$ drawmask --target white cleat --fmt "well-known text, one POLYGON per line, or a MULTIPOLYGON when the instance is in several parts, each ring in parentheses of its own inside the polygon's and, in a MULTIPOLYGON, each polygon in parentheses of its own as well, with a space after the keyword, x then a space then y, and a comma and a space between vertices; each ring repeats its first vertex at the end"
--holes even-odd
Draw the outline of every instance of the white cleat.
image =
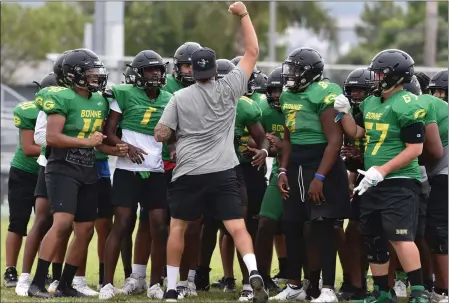
POLYGON ((151 299, 157 299, 159 300, 163 299, 164 295, 164 291, 163 291, 161 286, 159 283, 152 286, 147 289, 147 297, 151 299))
POLYGON ((104 300, 110 299, 116 295, 122 293, 122 290, 119 289, 114 287, 113 285, 109 283, 101 288, 99 294, 99 299, 104 300))
POLYGON ((448 295, 446 294, 440 294, 433 292, 432 291, 430 299, 431 303, 448 303, 448 295))
POLYGON ((322 288, 321 291, 320 296, 317 298, 310 301, 313 303, 338 303, 338 299, 334 291, 334 290, 327 288, 322 288))
POLYGON ((55 292, 59 284, 59 281, 58 280, 54 280, 49 286, 47 290, 50 294, 56 293, 55 292))
POLYGON ((30 286, 30 280, 29 276, 25 278, 19 276, 19 278, 16 286, 15 289, 16 294, 19 296, 27 297, 28 295, 28 290, 30 286))
POLYGON ((254 295, 252 290, 243 290, 240 292, 240 296, 238 300, 238 301, 243 302, 252 302, 253 300, 254 295))
POLYGON ((196 286, 194 282, 188 282, 188 296, 193 297, 199 296, 198 295, 196 291, 196 286))
POLYGON ((269 298, 269 300, 282 301, 302 301, 306 299, 307 295, 303 288, 298 286, 293 286, 289 284, 287 284, 284 290, 280 293, 275 296, 269 298))
POLYGON ((401 280, 397 280, 395 283, 393 288, 395 292, 397 297, 406 298, 407 296, 407 288, 406 284, 402 281, 401 280))
POLYGON ((139 274, 132 273, 125 281, 125 283, 121 289, 124 294, 136 294, 141 293, 145 291, 147 287, 145 280, 145 278, 138 275, 139 274))
POLYGON ((73 288, 82 294, 89 297, 98 296, 99 294, 100 293, 90 288, 87 284, 85 278, 75 277, 73 280, 73 288))

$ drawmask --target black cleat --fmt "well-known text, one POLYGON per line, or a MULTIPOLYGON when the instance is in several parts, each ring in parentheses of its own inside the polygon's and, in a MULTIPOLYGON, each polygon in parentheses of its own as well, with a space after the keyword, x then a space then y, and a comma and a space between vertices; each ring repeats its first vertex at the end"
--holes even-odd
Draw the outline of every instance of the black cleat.
POLYGON ((171 289, 164 294, 164 300, 167 302, 177 302, 178 294, 177 290, 171 289))
POLYGON ((11 266, 6 269, 4 275, 5 287, 8 288, 15 288, 17 284, 18 280, 18 274, 16 268, 11 266))
POLYGON ((226 277, 223 277, 218 280, 212 283, 211 286, 212 288, 216 288, 223 289, 225 286, 225 282, 224 284, 225 278, 226 277))
POLYGON ((211 286, 210 283, 210 278, 209 273, 211 269, 199 266, 196 270, 195 278, 194 282, 196 287, 196 290, 201 291, 209 291, 211 286))
POLYGON ((68 287, 61 288, 57 288, 54 294, 54 297, 86 297, 85 295, 77 291, 77 290, 70 286, 66 286, 68 287))
POLYGON ((265 289, 264 283, 262 278, 258 271, 254 270, 250 273, 249 282, 253 290, 253 302, 262 303, 264 303, 268 301, 268 294, 266 290, 265 289))
POLYGON ((30 297, 34 297, 42 299, 47 299, 51 298, 51 297, 49 293, 45 287, 42 287, 42 288, 37 285, 33 284, 31 284, 28 290, 28 296, 30 297))

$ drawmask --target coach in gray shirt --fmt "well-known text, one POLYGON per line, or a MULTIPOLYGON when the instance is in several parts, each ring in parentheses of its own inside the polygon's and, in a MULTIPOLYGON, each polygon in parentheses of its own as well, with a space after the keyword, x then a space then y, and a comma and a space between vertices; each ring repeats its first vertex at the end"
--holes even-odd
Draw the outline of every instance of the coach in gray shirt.
POLYGON ((240 18, 245 44, 245 54, 237 67, 222 79, 215 81, 217 68, 215 52, 205 47, 192 53, 192 67, 195 84, 175 92, 155 129, 155 139, 160 142, 166 141, 175 133, 177 142, 176 147, 177 164, 174 170, 172 180, 169 186, 168 197, 172 219, 167 247, 167 286, 166 299, 175 299, 179 296, 176 291, 176 283, 184 245, 184 234, 189 221, 198 220, 204 213, 218 220, 222 220, 233 239, 237 249, 242 256, 250 274, 250 283, 253 288, 254 300, 258 302, 267 302, 268 296, 264 289, 263 281, 257 270, 257 265, 252 242, 244 223, 238 182, 234 168, 239 164, 234 149, 234 129, 237 101, 246 92, 248 80, 255 66, 258 56, 258 43, 256 34, 244 4, 237 1, 228 8, 230 12, 240 18))

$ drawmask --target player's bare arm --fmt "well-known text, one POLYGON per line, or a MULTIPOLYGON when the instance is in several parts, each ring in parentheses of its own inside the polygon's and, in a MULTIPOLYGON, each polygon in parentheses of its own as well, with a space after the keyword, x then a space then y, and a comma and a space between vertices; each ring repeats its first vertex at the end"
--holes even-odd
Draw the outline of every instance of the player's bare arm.
POLYGON ((20 129, 20 135, 23 152, 24 152, 25 156, 30 157, 38 157, 40 154, 41 147, 34 142, 34 130, 22 129, 20 129))
POLYGON ((172 137, 173 131, 172 129, 160 123, 158 123, 155 128, 154 132, 155 136, 155 140, 158 142, 163 142, 170 141, 168 140, 172 137))

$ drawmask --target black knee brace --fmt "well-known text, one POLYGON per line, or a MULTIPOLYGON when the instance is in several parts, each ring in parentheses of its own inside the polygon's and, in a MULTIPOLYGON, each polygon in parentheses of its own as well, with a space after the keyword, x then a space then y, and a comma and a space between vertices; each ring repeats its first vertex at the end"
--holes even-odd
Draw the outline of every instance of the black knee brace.
POLYGON ((384 237, 380 236, 363 236, 363 241, 366 254, 367 254, 369 263, 380 264, 384 264, 389 261, 388 242, 384 237))

